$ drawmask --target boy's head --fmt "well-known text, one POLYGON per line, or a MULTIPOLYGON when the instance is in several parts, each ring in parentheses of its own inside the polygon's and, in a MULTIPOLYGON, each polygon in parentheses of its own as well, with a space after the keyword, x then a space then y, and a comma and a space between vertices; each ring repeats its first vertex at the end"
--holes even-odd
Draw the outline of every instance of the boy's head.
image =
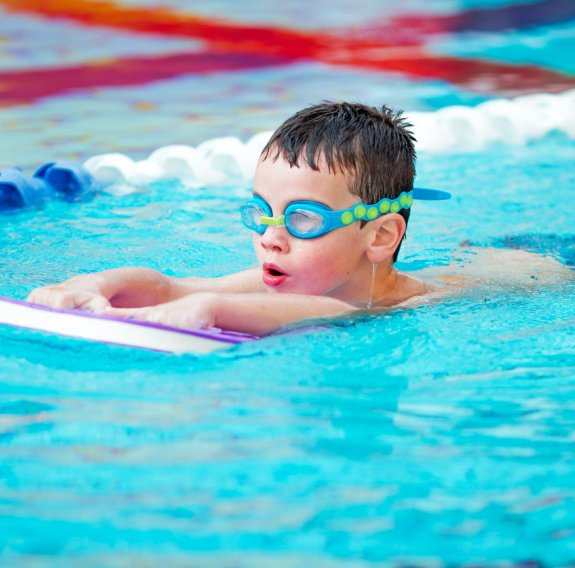
MULTIPOLYGON (((276 159, 280 156, 294 168, 304 164, 317 172, 320 163, 325 164, 330 172, 346 174, 349 180, 349 191, 365 204, 374 204, 383 198, 396 199, 402 192, 412 190, 415 174, 415 160, 414 137, 400 111, 396 113, 384 105, 380 109, 357 103, 336 103, 326 102, 305 108, 286 120, 274 133, 262 151, 262 159, 276 159)), ((397 212, 408 222, 409 208, 397 212)), ((394 261, 399 251, 399 246, 394 254, 394 261)))

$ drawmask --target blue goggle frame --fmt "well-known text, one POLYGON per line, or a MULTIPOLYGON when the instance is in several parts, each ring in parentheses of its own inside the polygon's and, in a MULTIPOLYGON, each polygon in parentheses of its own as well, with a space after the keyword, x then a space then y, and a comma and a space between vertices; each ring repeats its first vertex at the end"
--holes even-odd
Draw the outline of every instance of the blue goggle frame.
POLYGON ((414 199, 423 200, 443 200, 448 199, 452 196, 447 192, 439 190, 422 188, 415 188, 409 191, 403 192, 395 199, 384 198, 373 205, 358 203, 349 208, 341 210, 333 210, 323 204, 312 201, 296 201, 289 203, 285 209, 284 214, 274 217, 271 207, 264 199, 257 195, 253 196, 241 209, 242 222, 249 229, 261 235, 265 232, 268 226, 279 227, 285 227, 292 236, 303 239, 313 239, 332 231, 349 225, 357 221, 371 221, 385 214, 394 213, 411 207, 414 199), (297 228, 297 220, 302 218, 306 213, 311 214, 305 232, 297 228))

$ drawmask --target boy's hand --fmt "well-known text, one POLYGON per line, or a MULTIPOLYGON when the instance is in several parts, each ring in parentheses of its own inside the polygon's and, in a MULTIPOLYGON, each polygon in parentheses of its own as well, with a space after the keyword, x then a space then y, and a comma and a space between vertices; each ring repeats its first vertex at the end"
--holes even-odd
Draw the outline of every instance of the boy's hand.
MULTIPOLYGON (((65 282, 36 289, 28 296, 27 301, 61 309, 87 309, 100 314, 104 312, 112 305, 120 307, 140 307, 160 304, 171 300, 173 279, 153 270, 136 267, 126 267, 96 273, 84 274, 72 278, 65 282)), ((182 290, 177 289, 176 293, 180 295, 188 291, 185 285, 182 290)))
POLYGON ((125 319, 131 319, 161 324, 186 330, 201 329, 207 329, 215 326, 216 295, 209 293, 197 293, 173 301, 153 306, 138 308, 116 308, 110 307, 103 313, 110 316, 125 319))
POLYGON ((86 309, 96 313, 104 313, 106 309, 110 307, 110 303, 100 290, 96 278, 88 276, 82 276, 73 278, 63 283, 54 285, 47 286, 35 289, 28 297, 26 301, 33 303, 60 309, 86 309))

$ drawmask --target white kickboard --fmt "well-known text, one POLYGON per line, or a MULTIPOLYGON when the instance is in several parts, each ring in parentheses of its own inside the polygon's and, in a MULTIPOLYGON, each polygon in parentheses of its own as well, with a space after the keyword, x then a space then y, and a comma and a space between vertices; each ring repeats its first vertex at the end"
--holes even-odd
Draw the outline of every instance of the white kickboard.
POLYGON ((236 344, 258 339, 248 334, 216 330, 206 330, 188 331, 152 323, 121 319, 97 315, 81 310, 59 310, 8 298, 0 297, 0 324, 40 331, 98 342, 172 353, 192 353, 203 354, 222 349, 226 349, 236 344))

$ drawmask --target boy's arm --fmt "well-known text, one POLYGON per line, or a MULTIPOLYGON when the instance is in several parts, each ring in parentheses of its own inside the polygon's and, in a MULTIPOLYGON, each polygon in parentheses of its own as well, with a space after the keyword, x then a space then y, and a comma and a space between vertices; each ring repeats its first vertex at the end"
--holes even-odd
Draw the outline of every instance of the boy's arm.
POLYGON ((27 301, 62 309, 84 308, 97 312, 102 312, 111 306, 118 307, 134 307, 151 306, 175 300, 196 292, 202 292, 208 290, 218 292, 249 292, 263 288, 259 271, 254 269, 218 278, 188 278, 182 279, 170 277, 152 269, 128 267, 77 276, 65 282, 36 289, 28 297, 27 301))
POLYGON ((211 299, 214 304, 214 325, 219 328, 244 332, 256 335, 265 335, 287 324, 306 319, 338 316, 356 310, 354 306, 340 300, 323 296, 314 296, 294 294, 279 294, 257 293, 248 295, 226 294, 218 295, 211 299))
POLYGON ((310 318, 331 317, 355 311, 355 307, 343 301, 327 297, 290 294, 271 294, 267 293, 237 294, 197 293, 162 305, 137 309, 109 309, 106 313, 113 316, 130 318, 164 324, 183 329, 193 329, 214 327, 259 335, 265 335, 286 324, 310 318))
POLYGON ((231 293, 246 293, 265 292, 265 286, 262 279, 262 272, 260 268, 253 268, 225 275, 220 277, 212 278, 187 277, 180 279, 172 278, 172 299, 176 299, 191 294, 189 293, 206 292, 231 293))

